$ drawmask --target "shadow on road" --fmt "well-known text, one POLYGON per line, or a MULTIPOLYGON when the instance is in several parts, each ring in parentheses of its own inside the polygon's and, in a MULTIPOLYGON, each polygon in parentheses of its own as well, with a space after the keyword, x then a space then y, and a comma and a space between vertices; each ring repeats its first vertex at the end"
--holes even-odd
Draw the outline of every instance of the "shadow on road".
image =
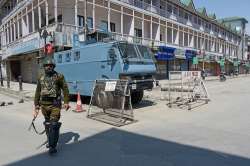
POLYGON ((145 100, 145 99, 140 102, 141 103, 135 104, 133 105, 133 109, 137 109, 142 108, 153 106, 157 104, 156 102, 149 100, 145 100))
POLYGON ((82 140, 77 141, 79 137, 79 135, 75 133, 65 133, 61 135, 61 139, 59 143, 59 153, 55 156, 50 156, 46 153, 35 155, 16 162, 8 164, 8 166, 34 166, 32 165, 40 166, 49 165, 72 166, 78 166, 82 165, 91 166, 250 166, 250 159, 205 149, 162 140, 151 137, 136 134, 116 129, 115 128, 102 132, 82 140), (75 142, 70 144, 66 144, 73 138, 75 142))

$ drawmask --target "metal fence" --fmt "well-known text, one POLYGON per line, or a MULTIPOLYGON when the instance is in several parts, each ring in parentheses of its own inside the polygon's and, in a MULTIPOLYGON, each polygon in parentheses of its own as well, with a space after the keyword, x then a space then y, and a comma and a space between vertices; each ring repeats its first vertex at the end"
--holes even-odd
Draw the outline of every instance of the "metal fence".
POLYGON ((96 80, 95 83, 91 100, 88 110, 87 117, 96 120, 113 125, 117 126, 121 126, 129 124, 135 122, 132 106, 130 92, 128 82, 127 80, 96 80))
POLYGON ((201 78, 201 72, 199 71, 172 71, 170 72, 169 73, 169 80, 167 85, 161 85, 161 90, 164 94, 170 108, 174 106, 176 106, 180 108, 186 108, 189 110, 196 107, 201 105, 206 104, 210 101, 208 92, 206 87, 204 83, 201 78))

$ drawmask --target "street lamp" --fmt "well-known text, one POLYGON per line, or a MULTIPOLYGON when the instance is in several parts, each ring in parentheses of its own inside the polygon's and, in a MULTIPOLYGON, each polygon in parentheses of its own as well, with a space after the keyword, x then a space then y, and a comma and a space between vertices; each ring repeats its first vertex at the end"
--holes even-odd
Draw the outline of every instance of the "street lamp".
POLYGON ((203 72, 205 68, 205 61, 204 63, 205 59, 205 50, 204 49, 200 49, 199 52, 200 57, 202 57, 202 68, 203 72))
POLYGON ((0 80, 2 88, 4 85, 3 86, 3 81, 2 68, 2 56, 0 56, 0 80))
MULTIPOLYGON (((44 49, 46 49, 46 45, 47 41, 46 40, 49 35, 46 29, 44 29, 39 32, 40 33, 40 37, 44 39, 44 49)), ((44 51, 44 56, 46 56, 47 55, 47 51, 44 51)))

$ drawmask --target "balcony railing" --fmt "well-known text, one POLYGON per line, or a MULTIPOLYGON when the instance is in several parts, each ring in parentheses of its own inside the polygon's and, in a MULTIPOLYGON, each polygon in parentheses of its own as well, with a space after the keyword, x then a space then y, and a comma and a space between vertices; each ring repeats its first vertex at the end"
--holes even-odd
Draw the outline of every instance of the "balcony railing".
MULTIPOLYGON (((193 20, 188 20, 184 18, 183 18, 178 15, 177 14, 168 12, 167 9, 163 9, 157 6, 149 4, 149 3, 144 2, 140 0, 117 0, 128 4, 145 10, 151 12, 158 14, 163 17, 171 19, 186 25, 191 26, 196 29, 210 33, 211 30, 200 25, 196 24, 195 24, 193 20)), ((214 34, 216 34, 215 31, 214 34)))
POLYGON ((31 0, 25 0, 20 2, 19 2, 11 11, 4 16, 3 17, 2 22, 4 22, 14 13, 24 6, 26 6, 24 5, 31 2, 31 0))
POLYGON ((130 4, 131 5, 145 10, 150 11, 151 11, 151 4, 149 4, 139 0, 119 0, 119 1, 130 4))

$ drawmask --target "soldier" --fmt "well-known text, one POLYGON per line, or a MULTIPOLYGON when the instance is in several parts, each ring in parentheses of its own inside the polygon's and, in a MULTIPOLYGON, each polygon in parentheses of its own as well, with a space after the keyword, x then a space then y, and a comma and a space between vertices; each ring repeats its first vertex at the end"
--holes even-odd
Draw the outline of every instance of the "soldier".
POLYGON ((62 106, 61 99, 61 91, 63 92, 64 100, 64 106, 63 106, 67 111, 69 108, 69 91, 65 80, 63 75, 59 73, 57 73, 54 69, 56 65, 55 64, 53 59, 49 57, 46 57, 43 64, 44 70, 44 74, 43 74, 38 78, 34 101, 35 109, 33 112, 33 116, 35 117, 38 115, 40 107, 45 120, 44 123, 45 130, 47 137, 48 143, 46 147, 49 148, 49 153, 52 154, 57 152, 56 148, 59 137, 59 131, 61 124, 61 122, 59 122, 60 116, 60 111, 62 106))

